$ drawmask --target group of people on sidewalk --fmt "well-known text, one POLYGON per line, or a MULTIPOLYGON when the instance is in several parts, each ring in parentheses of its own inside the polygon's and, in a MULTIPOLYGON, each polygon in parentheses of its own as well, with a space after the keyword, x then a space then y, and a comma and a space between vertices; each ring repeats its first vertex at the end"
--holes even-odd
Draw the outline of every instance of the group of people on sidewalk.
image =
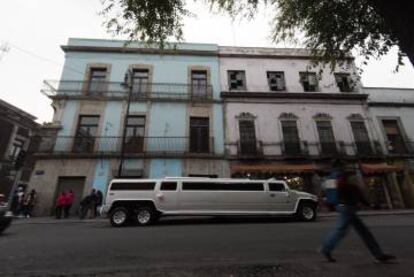
MULTIPOLYGON (((79 218, 83 219, 88 216, 90 218, 95 218, 98 213, 98 207, 102 206, 103 198, 103 193, 99 190, 92 189, 91 193, 85 197, 81 200, 78 212, 79 218)), ((69 218, 71 209, 74 202, 75 196, 72 190, 67 191, 69 192, 62 191, 59 195, 56 201, 55 211, 55 215, 57 219, 62 219, 62 213, 64 218, 69 218)))
POLYGON ((67 191, 69 192, 65 192, 65 191, 60 193, 57 199, 55 213, 56 218, 59 219, 62 217, 62 212, 65 219, 69 217, 71 208, 74 202, 74 194, 72 190, 67 191))
POLYGON ((25 192, 25 188, 23 186, 19 186, 15 192, 12 199, 11 208, 13 215, 20 217, 24 217, 29 218, 32 216, 32 212, 37 200, 37 192, 33 189, 28 193, 25 192))

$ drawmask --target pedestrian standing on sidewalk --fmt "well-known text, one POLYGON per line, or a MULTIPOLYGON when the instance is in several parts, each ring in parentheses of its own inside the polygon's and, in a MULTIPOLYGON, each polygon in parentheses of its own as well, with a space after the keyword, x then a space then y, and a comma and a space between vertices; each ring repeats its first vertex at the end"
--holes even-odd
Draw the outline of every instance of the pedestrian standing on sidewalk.
POLYGON ((55 212, 56 214, 56 219, 61 219, 62 213, 63 210, 66 204, 67 199, 66 196, 65 192, 61 192, 57 199, 55 212))
POLYGON ((37 198, 37 193, 33 188, 30 193, 25 197, 24 204, 24 215, 26 218, 30 218, 32 215, 32 211, 35 205, 37 198))
POLYGON ((338 162, 335 165, 337 173, 337 204, 336 208, 339 213, 339 218, 335 229, 325 240, 319 252, 330 262, 337 262, 332 256, 332 252, 338 244, 345 236, 350 226, 352 225, 367 247, 373 256, 376 262, 384 263, 395 259, 395 256, 384 253, 373 235, 357 214, 357 206, 361 203, 367 205, 369 205, 358 186, 354 170, 347 168, 342 163, 338 162))
POLYGON ((66 202, 64 208, 64 218, 68 218, 70 214, 70 211, 74 201, 74 194, 72 190, 68 190, 70 191, 66 194, 66 202))
POLYGON ((103 202, 103 195, 101 191, 99 190, 97 190, 96 193, 96 199, 95 208, 95 212, 100 216, 99 212, 99 208, 102 204, 103 202))
POLYGON ((88 206, 89 218, 91 218, 91 219, 96 217, 96 207, 97 199, 96 190, 94 189, 93 188, 89 196, 89 204, 88 206))

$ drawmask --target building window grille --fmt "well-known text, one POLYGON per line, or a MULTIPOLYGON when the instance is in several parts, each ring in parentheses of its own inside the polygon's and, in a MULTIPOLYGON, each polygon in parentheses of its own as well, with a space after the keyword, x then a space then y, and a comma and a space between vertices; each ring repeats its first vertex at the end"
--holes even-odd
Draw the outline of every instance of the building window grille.
POLYGON ((370 155, 374 152, 373 151, 369 137, 365 124, 363 121, 351 121, 351 126, 354 137, 356 148, 358 154, 366 155, 370 155))
POLYGON ((136 153, 143 152, 144 145, 145 129, 145 116, 128 115, 127 119, 126 128, 126 132, 124 148, 125 152, 136 153))
POLYGON ((240 150, 241 154, 248 155, 252 155, 257 153, 257 144, 255 130, 255 124, 253 120, 241 120, 239 121, 240 143, 240 150))
POLYGON ((99 122, 99 116, 81 115, 79 118, 73 149, 74 152, 92 152, 94 148, 95 143, 95 139, 97 135, 98 128, 99 122))
POLYGON ((408 152, 407 151, 403 137, 397 120, 382 120, 382 122, 384 129, 387 141, 387 147, 389 152, 392 153, 396 153, 400 154, 408 152))
POLYGON ((191 89, 192 97, 199 98, 206 98, 208 93, 207 89, 208 85, 207 75, 207 71, 203 70, 203 71, 198 70, 196 71, 192 71, 191 74, 191 89))
POLYGON ((209 118, 197 117, 191 117, 190 120, 190 152, 193 153, 208 153, 210 149, 209 144, 209 118))
POLYGON ((316 73, 312 72, 300 72, 300 81, 302 85, 305 92, 314 92, 318 91, 318 82, 316 73))
POLYGON ((246 84, 245 71, 228 71, 229 90, 246 90, 246 84))
POLYGON ((285 89, 285 81, 284 72, 267 72, 267 78, 270 91, 284 91, 285 89))
POLYGON ((332 125, 330 121, 317 121, 316 124, 319 136, 320 143, 321 149, 322 154, 335 154, 337 153, 337 149, 334 135, 332 125))
POLYGON ((282 121, 281 121, 283 137, 284 151, 285 154, 292 155, 298 155, 301 153, 301 149, 299 135, 298 133, 297 122, 292 120, 284 120, 282 121))
POLYGON ((101 94, 105 91, 105 87, 107 74, 107 69, 105 68, 91 68, 90 71, 88 90, 89 95, 90 94, 101 94))
POLYGON ((342 92, 351 92, 353 91, 352 82, 350 75, 351 74, 345 73, 335 73, 335 77, 336 83, 341 93, 342 92))

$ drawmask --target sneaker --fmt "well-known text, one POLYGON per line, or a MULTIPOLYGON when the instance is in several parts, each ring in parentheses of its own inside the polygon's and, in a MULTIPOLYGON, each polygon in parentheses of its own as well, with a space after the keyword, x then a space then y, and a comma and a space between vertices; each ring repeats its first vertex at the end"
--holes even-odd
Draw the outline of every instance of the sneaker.
POLYGON ((332 257, 331 253, 323 250, 321 247, 319 250, 318 248, 318 252, 327 259, 327 261, 331 263, 335 263, 336 261, 336 259, 332 257))
POLYGON ((388 263, 393 261, 397 258, 393 255, 387 254, 383 254, 380 256, 375 258, 375 262, 378 263, 388 263))

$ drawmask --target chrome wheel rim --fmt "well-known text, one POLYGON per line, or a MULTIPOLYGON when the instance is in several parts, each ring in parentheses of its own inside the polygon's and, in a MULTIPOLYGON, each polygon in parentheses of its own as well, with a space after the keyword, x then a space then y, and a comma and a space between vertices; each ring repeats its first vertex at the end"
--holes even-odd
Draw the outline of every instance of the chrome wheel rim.
POLYGON ((126 219, 126 217, 127 217, 125 212, 123 211, 118 211, 114 213, 112 217, 113 217, 113 221, 115 224, 120 225, 124 223, 126 219))
POLYGON ((307 206, 303 207, 302 212, 303 217, 308 220, 312 219, 314 216, 314 210, 310 207, 305 207, 307 206))
POLYGON ((137 219, 140 224, 146 224, 150 221, 151 215, 149 211, 147 210, 143 210, 139 211, 137 215, 137 219))

